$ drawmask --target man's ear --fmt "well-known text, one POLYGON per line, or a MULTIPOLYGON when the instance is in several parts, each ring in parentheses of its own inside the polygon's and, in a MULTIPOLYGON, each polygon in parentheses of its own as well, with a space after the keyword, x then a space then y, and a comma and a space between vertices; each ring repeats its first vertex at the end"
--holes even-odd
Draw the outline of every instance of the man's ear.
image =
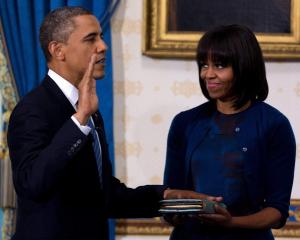
POLYGON ((63 43, 58 42, 54 41, 51 41, 48 46, 48 49, 53 59, 56 59, 60 61, 64 61, 65 57, 64 51, 64 47, 63 43))

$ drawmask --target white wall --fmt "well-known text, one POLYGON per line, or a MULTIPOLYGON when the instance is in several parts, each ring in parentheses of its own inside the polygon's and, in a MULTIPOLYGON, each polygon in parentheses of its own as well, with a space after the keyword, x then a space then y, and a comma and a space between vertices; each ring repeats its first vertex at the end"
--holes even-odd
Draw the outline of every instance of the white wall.
MULTIPOLYGON (((188 109, 205 101, 198 84, 197 67, 195 61, 181 60, 166 60, 149 58, 141 55, 142 31, 142 1, 128 0, 122 2, 112 20, 112 42, 114 77, 114 119, 116 166, 116 173, 118 177, 132 187, 144 184, 158 184, 162 183, 167 135, 171 120, 180 111, 188 109)), ((267 102, 279 109, 288 117, 294 129, 296 139, 300 139, 300 125, 299 121, 300 107, 300 63, 282 62, 267 62, 266 66, 270 89, 270 93, 267 102)), ((300 199, 300 168, 299 164, 300 152, 300 145, 298 141, 297 152, 296 174, 292 197, 300 199)), ((127 240, 144 239, 167 239, 167 235, 163 237, 121 236, 117 239, 127 240)))

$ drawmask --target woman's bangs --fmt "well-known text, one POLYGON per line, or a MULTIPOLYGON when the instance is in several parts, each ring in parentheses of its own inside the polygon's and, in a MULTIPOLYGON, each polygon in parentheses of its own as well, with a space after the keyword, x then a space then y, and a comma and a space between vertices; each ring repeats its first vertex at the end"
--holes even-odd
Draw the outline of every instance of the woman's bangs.
POLYGON ((232 61, 231 55, 227 52, 223 50, 214 48, 210 50, 209 58, 212 62, 221 64, 225 66, 231 65, 232 61))
POLYGON ((213 41, 209 44, 205 44, 205 42, 203 42, 203 46, 199 46, 198 53, 198 60, 200 60, 200 62, 207 62, 208 59, 215 63, 221 63, 224 65, 231 65, 232 61, 232 55, 229 50, 227 46, 223 46, 226 45, 221 43, 223 42, 217 41, 213 41))

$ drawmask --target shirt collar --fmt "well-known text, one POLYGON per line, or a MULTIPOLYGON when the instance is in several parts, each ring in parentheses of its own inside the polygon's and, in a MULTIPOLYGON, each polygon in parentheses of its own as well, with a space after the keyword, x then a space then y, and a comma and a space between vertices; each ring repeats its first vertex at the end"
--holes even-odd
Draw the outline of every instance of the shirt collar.
POLYGON ((78 89, 68 81, 59 75, 55 72, 53 70, 49 69, 48 72, 49 77, 56 83, 66 97, 75 109, 76 109, 76 104, 78 100, 78 89))

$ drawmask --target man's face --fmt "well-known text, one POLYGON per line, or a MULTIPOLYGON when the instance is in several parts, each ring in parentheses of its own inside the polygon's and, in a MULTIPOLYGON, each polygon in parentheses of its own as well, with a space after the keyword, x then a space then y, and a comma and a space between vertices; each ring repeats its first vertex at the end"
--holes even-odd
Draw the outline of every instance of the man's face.
POLYGON ((102 30, 96 18, 92 15, 82 15, 73 18, 75 24, 75 28, 70 35, 66 44, 64 44, 65 64, 65 69, 64 69, 72 82, 79 82, 82 78, 88 66, 90 60, 93 53, 97 53, 97 59, 94 68, 93 77, 97 79, 104 77, 105 71, 105 55, 107 47, 104 41, 103 42, 102 30))

